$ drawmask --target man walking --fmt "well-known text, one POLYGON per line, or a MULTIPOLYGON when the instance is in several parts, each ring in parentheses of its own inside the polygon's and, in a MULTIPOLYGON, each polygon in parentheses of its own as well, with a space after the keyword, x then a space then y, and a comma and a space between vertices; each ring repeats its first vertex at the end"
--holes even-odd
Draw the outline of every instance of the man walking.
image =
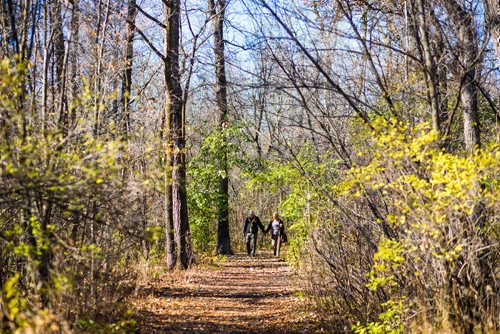
POLYGON ((264 227, 261 222, 259 218, 254 214, 256 213, 252 210, 249 211, 249 216, 245 219, 243 231, 246 243, 247 253, 250 256, 255 256, 258 231, 259 227, 264 234, 264 227))

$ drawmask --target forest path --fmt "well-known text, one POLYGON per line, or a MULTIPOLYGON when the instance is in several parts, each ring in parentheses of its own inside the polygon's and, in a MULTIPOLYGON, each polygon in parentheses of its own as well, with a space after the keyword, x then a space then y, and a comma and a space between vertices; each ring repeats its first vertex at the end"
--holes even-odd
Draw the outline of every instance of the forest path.
POLYGON ((294 286, 291 269, 281 260, 274 257, 269 253, 262 253, 253 258, 239 254, 231 257, 218 268, 205 269, 195 268, 180 273, 166 274, 159 278, 154 284, 139 291, 140 296, 134 304, 139 329, 141 333, 316 333, 322 331, 313 313, 306 310, 304 302, 296 296, 297 290, 294 286))

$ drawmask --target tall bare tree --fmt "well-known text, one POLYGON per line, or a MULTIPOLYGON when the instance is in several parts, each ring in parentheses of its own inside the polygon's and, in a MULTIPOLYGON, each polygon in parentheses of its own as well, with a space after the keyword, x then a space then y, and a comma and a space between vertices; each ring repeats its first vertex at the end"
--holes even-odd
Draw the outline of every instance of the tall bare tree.
POLYGON ((129 0, 128 3, 126 22, 125 51, 125 67, 123 73, 121 94, 122 108, 122 133, 128 137, 130 130, 130 98, 132 83, 132 65, 134 53, 133 45, 135 33, 135 20, 137 11, 136 4, 136 0, 129 0))
POLYGON ((486 21, 492 37, 496 52, 497 58, 500 62, 500 2, 497 0, 485 0, 486 8, 486 21))
MULTIPOLYGON (((179 108, 179 106, 173 104, 175 102, 180 105, 179 96, 173 97, 174 92, 173 91, 174 84, 172 81, 172 72, 166 68, 172 60, 168 60, 168 58, 164 57, 164 64, 165 68, 164 72, 166 89, 165 112, 165 138, 166 146, 165 169, 165 222, 166 244, 166 253, 167 267, 172 270, 175 266, 177 261, 177 250, 175 236, 175 229, 173 219, 172 177, 172 155, 173 147, 171 129, 172 112, 171 110, 174 106, 179 108)), ((168 55, 172 46, 170 40, 169 31, 165 29, 164 51, 166 56, 168 55)), ((163 7, 165 21, 168 25, 168 20, 170 13, 169 9, 165 3, 163 7)), ((175 58, 173 61, 177 61, 175 58)))
POLYGON ((428 23, 430 14, 429 15, 430 8, 429 1, 425 0, 417 0, 415 6, 411 0, 410 2, 410 6, 415 12, 415 19, 417 27, 415 34, 416 39, 420 46, 419 50, 422 55, 422 62, 424 69, 424 76, 428 91, 428 99, 430 103, 433 129, 436 133, 440 133, 440 112, 439 89, 437 75, 437 67, 436 62, 432 53, 429 37, 429 27, 428 23))
POLYGON ((59 126, 64 135, 67 134, 68 128, 68 111, 66 102, 66 98, 64 90, 65 74, 65 50, 63 29, 62 12, 61 14, 62 6, 61 1, 53 0, 49 1, 50 11, 50 29, 53 52, 54 75, 55 81, 53 86, 53 90, 54 99, 56 102, 53 107, 58 109, 59 113, 59 126))
POLYGON ((463 115, 464 129, 464 138, 466 150, 472 152, 475 148, 480 146, 480 130, 478 104, 478 90, 476 82, 478 78, 478 64, 481 60, 479 54, 477 37, 473 20, 473 13, 470 12, 456 0, 441 0, 456 29, 458 44, 458 56, 460 63, 460 70, 462 74, 461 85, 462 90, 460 96, 462 107, 464 111, 463 115))
POLYGON ((193 259, 190 237, 190 232, 188 220, 187 201, 185 160, 186 153, 185 148, 185 124, 183 94, 179 64, 180 36, 180 0, 171 0, 165 2, 164 12, 165 20, 165 43, 166 47, 165 64, 165 79, 167 90, 166 113, 167 122, 170 126, 167 130, 169 142, 167 146, 168 153, 167 160, 172 159, 172 219, 175 232, 174 236, 177 250, 177 254, 180 268, 188 268, 193 259))
POLYGON ((219 156, 219 168, 221 172, 219 176, 219 197, 218 206, 217 243, 217 253, 226 255, 233 254, 230 243, 229 224, 228 218, 229 214, 229 186, 228 171, 227 148, 227 138, 225 133, 228 123, 227 78, 226 80, 225 65, 224 38, 225 9, 226 5, 225 0, 219 0, 216 5, 215 0, 209 0, 209 9, 213 18, 214 34, 215 76, 216 74, 216 97, 218 125, 223 139, 219 156))
POLYGON ((71 38, 69 51, 69 78, 70 94, 71 102, 69 108, 69 124, 72 125, 74 124, 76 117, 76 102, 78 99, 79 92, 78 89, 78 58, 80 47, 79 43, 80 41, 79 27, 80 23, 80 0, 75 0, 73 2, 70 26, 71 33, 71 38))

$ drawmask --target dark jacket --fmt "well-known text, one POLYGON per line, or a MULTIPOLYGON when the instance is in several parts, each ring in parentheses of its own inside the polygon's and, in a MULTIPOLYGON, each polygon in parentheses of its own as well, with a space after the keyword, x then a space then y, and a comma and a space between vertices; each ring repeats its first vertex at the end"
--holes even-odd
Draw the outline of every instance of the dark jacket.
MULTIPOLYGON (((277 236, 278 235, 273 234, 272 227, 273 220, 271 220, 265 231, 265 233, 271 231, 271 236, 274 240, 277 236)), ((280 229, 279 234, 283 236, 285 235, 285 230, 283 221, 280 219, 279 218, 280 229)))
POLYGON ((259 227, 261 231, 264 232, 264 227, 261 222, 258 216, 253 217, 255 218, 247 217, 245 220, 243 231, 243 234, 251 233, 255 234, 259 233, 258 232, 259 227))

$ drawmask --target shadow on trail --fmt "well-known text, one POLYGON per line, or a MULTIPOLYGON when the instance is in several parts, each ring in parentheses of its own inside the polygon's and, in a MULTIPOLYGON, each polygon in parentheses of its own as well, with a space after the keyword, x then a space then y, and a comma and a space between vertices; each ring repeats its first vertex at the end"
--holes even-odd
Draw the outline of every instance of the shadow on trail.
POLYGON ((241 318, 227 319, 228 322, 232 322, 232 324, 225 324, 221 325, 219 318, 214 318, 211 320, 206 319, 200 320, 188 320, 186 321, 170 319, 162 324, 163 323, 155 323, 139 333, 149 333, 153 334, 166 333, 184 333, 189 334, 222 333, 234 334, 261 333, 308 333, 299 330, 283 331, 283 329, 273 328, 257 328, 261 319, 257 317, 246 317, 243 319, 241 318), (250 323, 254 325, 247 325, 250 323))
MULTIPOLYGON (((265 292, 249 292, 243 293, 233 292, 230 290, 226 292, 217 291, 202 289, 180 289, 167 287, 163 287, 159 289, 155 289, 151 291, 151 295, 156 297, 177 298, 184 298, 188 297, 193 298, 227 298, 250 299, 277 298, 292 295, 292 292, 281 293, 277 295, 275 291, 265 292)), ((235 284, 227 287, 237 286, 242 287, 247 287, 242 284, 235 284)))
POLYGON ((157 285, 142 290, 141 294, 145 299, 141 307, 136 313, 140 333, 316 333, 317 326, 303 316, 299 317, 296 304, 297 298, 289 280, 291 273, 285 262, 268 254, 259 254, 256 258, 243 255, 231 256, 219 269, 207 271, 192 269, 187 280, 174 286, 164 281, 157 285))
POLYGON ((280 263, 278 264, 274 262, 269 262, 271 263, 264 263, 260 264, 248 263, 249 264, 243 263, 238 265, 232 264, 225 265, 225 267, 230 268, 251 268, 256 269, 275 268, 286 267, 285 263, 280 263))

